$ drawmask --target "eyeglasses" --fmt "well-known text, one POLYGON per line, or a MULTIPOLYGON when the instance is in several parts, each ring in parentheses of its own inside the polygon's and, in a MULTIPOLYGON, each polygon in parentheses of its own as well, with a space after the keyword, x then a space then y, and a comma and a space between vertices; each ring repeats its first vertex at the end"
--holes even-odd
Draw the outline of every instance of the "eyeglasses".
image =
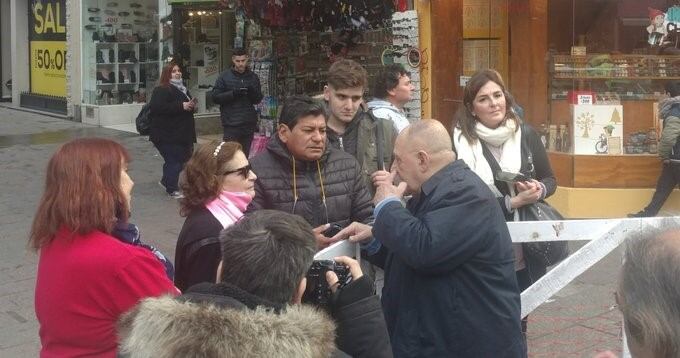
POLYGON ((234 170, 225 171, 223 174, 225 176, 230 174, 237 173, 243 177, 245 179, 247 179, 251 170, 251 165, 249 164, 245 166, 234 170))

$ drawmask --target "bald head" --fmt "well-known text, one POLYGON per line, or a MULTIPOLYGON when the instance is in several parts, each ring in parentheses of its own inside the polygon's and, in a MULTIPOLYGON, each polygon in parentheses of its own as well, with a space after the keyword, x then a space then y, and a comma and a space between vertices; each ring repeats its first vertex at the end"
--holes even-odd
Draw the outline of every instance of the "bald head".
POLYGON ((448 133, 443 125, 436 120, 426 119, 414 123, 408 126, 400 133, 395 142, 394 149, 394 163, 393 168, 401 179, 407 183, 407 190, 412 193, 417 193, 420 189, 421 185, 436 173, 456 159, 455 154, 452 149, 452 143, 448 133))
POLYGON ((423 119, 412 124, 405 128, 400 134, 397 140, 401 139, 401 141, 408 145, 412 150, 422 150, 430 154, 435 154, 448 151, 452 153, 452 142, 448 132, 441 122, 433 119, 423 119))

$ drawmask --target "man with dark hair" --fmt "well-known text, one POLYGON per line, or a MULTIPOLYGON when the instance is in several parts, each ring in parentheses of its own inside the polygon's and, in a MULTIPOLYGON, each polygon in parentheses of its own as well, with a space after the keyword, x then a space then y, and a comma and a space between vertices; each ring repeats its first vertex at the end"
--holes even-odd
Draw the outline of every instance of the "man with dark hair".
POLYGON ((362 174, 372 194, 374 190, 372 183, 371 175, 377 171, 384 170, 390 163, 393 143, 397 133, 391 121, 379 118, 366 111, 362 108, 363 94, 368 84, 368 78, 366 70, 357 62, 347 59, 334 62, 330 67, 327 76, 327 84, 324 88, 323 94, 329 112, 328 125, 328 138, 331 145, 352 155, 358 160, 361 167, 362 174))
POLYGON ((306 96, 295 96, 286 100, 281 111, 276 135, 271 138, 265 150, 251 160, 252 169, 258 178, 255 183, 256 195, 248 208, 248 212, 264 209, 274 209, 296 214, 304 218, 313 226, 319 248, 327 246, 328 237, 323 233, 334 224, 344 227, 353 221, 370 222, 372 210, 371 199, 358 162, 354 157, 327 144, 326 133, 327 116, 323 103, 306 96))
POLYGON ((312 263, 316 247, 311 226, 299 216, 277 211, 263 210, 247 216, 221 233, 222 261, 217 273, 218 283, 201 283, 193 286, 177 299, 170 297, 146 300, 122 319, 119 326, 120 354, 135 357, 327 357, 335 353, 335 344, 340 351, 355 357, 392 357, 391 349, 378 297, 372 294, 370 282, 363 275, 357 261, 347 257, 339 257, 334 260, 349 267, 353 280, 347 285, 338 289, 338 277, 331 271, 326 274, 326 279, 333 292, 330 311, 334 321, 317 309, 300 303, 307 284, 305 276, 312 263))
POLYGON ((369 109, 371 109, 376 117, 387 119, 392 121, 398 132, 401 132, 409 123, 403 108, 406 103, 413 99, 414 86, 411 82, 409 72, 405 70, 403 66, 399 64, 391 64, 384 67, 375 77, 371 94, 374 99, 367 103, 369 109))
POLYGON ((237 48, 233 50, 232 59, 233 67, 219 76, 212 91, 213 102, 220 104, 221 120, 224 132, 222 141, 236 141, 240 143, 246 156, 248 156, 254 133, 257 126, 257 113, 254 106, 263 99, 259 77, 247 67, 248 56, 243 48, 237 48))
POLYGON ((662 121, 662 128, 661 137, 658 146, 658 152, 659 156, 662 161, 662 170, 657 182, 656 189, 650 202, 644 209, 636 213, 627 215, 630 217, 652 217, 656 216, 673 190, 680 182, 680 81, 671 81, 666 83, 665 89, 669 97, 659 103, 659 116, 662 121))

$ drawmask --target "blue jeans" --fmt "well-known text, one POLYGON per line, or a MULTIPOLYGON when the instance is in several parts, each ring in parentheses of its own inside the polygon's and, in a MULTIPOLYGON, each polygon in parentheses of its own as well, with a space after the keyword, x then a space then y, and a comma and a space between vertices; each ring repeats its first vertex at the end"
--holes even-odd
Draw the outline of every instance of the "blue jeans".
POLYGON ((184 165, 189 159, 193 151, 193 144, 188 144, 154 143, 155 146, 164 160, 163 169, 163 173, 161 183, 166 189, 167 193, 171 194, 179 189, 178 184, 179 175, 182 170, 184 165))

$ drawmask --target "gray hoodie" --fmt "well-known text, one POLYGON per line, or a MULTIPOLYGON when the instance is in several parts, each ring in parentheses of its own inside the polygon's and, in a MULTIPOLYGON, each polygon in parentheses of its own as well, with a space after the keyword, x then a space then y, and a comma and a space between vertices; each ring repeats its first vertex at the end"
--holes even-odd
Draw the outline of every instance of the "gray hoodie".
POLYGON ((410 124, 409 120, 407 119, 404 111, 399 109, 395 106, 389 102, 381 99, 373 99, 367 103, 368 108, 372 111, 375 117, 380 118, 387 119, 392 121, 398 133, 402 131, 404 128, 410 124))

